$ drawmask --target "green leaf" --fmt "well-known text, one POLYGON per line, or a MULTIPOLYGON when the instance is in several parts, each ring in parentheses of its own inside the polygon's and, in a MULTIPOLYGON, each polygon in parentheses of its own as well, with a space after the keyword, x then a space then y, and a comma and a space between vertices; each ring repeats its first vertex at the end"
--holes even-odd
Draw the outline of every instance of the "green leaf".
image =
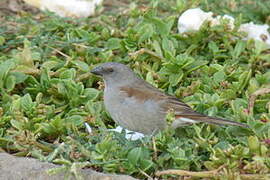
POLYGON ((169 34, 174 23, 175 18, 173 17, 172 16, 166 19, 167 21, 165 22, 160 19, 155 17, 147 16, 146 18, 148 22, 152 23, 156 26, 156 30, 158 33, 159 34, 164 37, 169 35, 169 34))
POLYGON ((141 27, 140 28, 138 32, 139 38, 138 43, 140 44, 145 41, 149 39, 153 36, 154 32, 154 30, 151 24, 146 24, 141 27))
POLYGON ((212 54, 217 54, 219 52, 219 48, 215 42, 214 41, 210 41, 208 45, 209 49, 214 53, 212 54))
POLYGON ((76 60, 77 61, 72 61, 72 63, 76 65, 78 68, 84 72, 89 72, 90 70, 88 64, 82 61, 76 60))
POLYGON ((161 47, 159 42, 155 40, 154 40, 152 44, 153 47, 155 51, 159 56, 163 57, 163 55, 161 47))
POLYGON ((43 69, 41 72, 40 79, 40 83, 45 90, 50 86, 50 77, 48 73, 48 70, 47 69, 43 69))
POLYGON ((174 45, 172 41, 165 37, 162 39, 162 47, 164 51, 168 51, 170 53, 174 56, 176 52, 174 45))
POLYGON ((231 89, 228 89, 224 91, 221 95, 222 98, 231 99, 237 98, 236 97, 237 95, 235 91, 231 89))
POLYGON ((31 94, 27 94, 23 96, 20 101, 21 107, 24 111, 28 111, 32 110, 32 109, 34 105, 34 104, 30 95, 31 94))
POLYGON ((2 46, 5 42, 5 38, 2 36, 0 36, 0 46, 2 46))
POLYGON ((180 71, 176 74, 171 74, 169 77, 169 81, 171 85, 171 86, 175 86, 182 80, 183 76, 184 75, 182 71, 180 71))
POLYGON ((195 61, 189 65, 189 64, 188 62, 188 66, 184 68, 187 69, 187 73, 186 71, 187 74, 193 71, 197 71, 196 70, 201 68, 208 64, 208 62, 203 60, 197 60, 195 61))
POLYGON ((225 150, 230 148, 230 144, 226 141, 222 141, 218 143, 214 146, 214 148, 218 148, 222 150, 225 150))
POLYGON ((43 63, 42 66, 42 67, 47 69, 50 70, 53 68, 57 67, 59 64, 59 62, 55 61, 47 61, 43 63))
POLYGON ((99 96, 100 92, 99 90, 92 88, 87 88, 85 89, 84 90, 84 94, 87 98, 89 100, 97 100, 95 99, 99 96))
POLYGON ((224 71, 219 71, 215 73, 214 72, 213 78, 216 83, 219 83, 225 80, 226 79, 226 75, 224 71))
POLYGON ((218 64, 211 64, 210 67, 215 69, 217 71, 223 71, 224 67, 222 65, 218 64))
POLYGON ((9 60, 2 62, 0 65, 0 84, 2 84, 7 75, 11 69, 15 67, 15 63, 11 60, 9 60))
POLYGON ((146 159, 142 159, 140 165, 141 163, 141 167, 143 171, 147 171, 148 170, 155 165, 154 164, 151 160, 146 159))
POLYGON ((96 102, 88 101, 86 105, 85 106, 88 113, 89 111, 90 115, 94 115, 96 116, 100 115, 101 111, 102 113, 103 107, 103 102, 96 102))
POLYGON ((142 156, 142 149, 139 147, 133 149, 128 153, 127 158, 131 164, 133 164, 135 166, 139 165, 138 164, 138 162, 142 156))
POLYGON ((244 89, 248 83, 250 79, 252 74, 252 70, 251 69, 248 71, 246 71, 241 74, 239 78, 239 82, 240 82, 238 87, 238 91, 240 91, 244 89))
POLYGON ((232 54, 233 58, 238 58, 244 50, 246 46, 246 43, 243 41, 239 40, 236 45, 233 51, 232 50, 232 54))
POLYGON ((248 143, 249 147, 252 152, 259 152, 260 150, 260 143, 257 137, 255 136, 250 136, 248 139, 248 143))
POLYGON ((146 75, 146 81, 156 87, 157 87, 156 83, 155 82, 151 72, 148 72, 146 75))
POLYGON ((12 75, 9 75, 6 79, 5 85, 7 89, 8 92, 13 90, 15 86, 16 82, 16 77, 12 75))
POLYGON ((16 81, 15 83, 17 84, 22 83, 28 78, 28 75, 23 74, 25 73, 17 72, 10 72, 10 75, 14 76, 16 81))
POLYGON ((269 48, 269 47, 266 43, 261 41, 255 40, 255 50, 254 50, 256 55, 259 56, 257 55, 261 54, 261 52, 269 48))
POLYGON ((59 77, 62 79, 68 79, 73 80, 75 78, 76 74, 76 70, 73 68, 69 68, 71 69, 67 69, 59 74, 59 77))
POLYGON ((11 120, 10 122, 12 126, 19 130, 24 130, 23 127, 23 123, 16 120, 11 120))
POLYGON ((72 124, 76 126, 80 126, 83 125, 84 120, 82 116, 78 115, 73 115, 71 116, 65 119, 67 120, 64 120, 68 123, 72 124))
POLYGON ((114 50, 119 49, 120 49, 121 45, 120 42, 122 41, 118 38, 111 38, 107 41, 107 45, 106 45, 108 49, 114 50))
POLYGON ((20 65, 28 67, 32 69, 34 69, 34 62, 32 56, 31 46, 31 42, 26 39, 24 41, 24 47, 22 52, 18 54, 17 53, 17 58, 19 62, 20 65))

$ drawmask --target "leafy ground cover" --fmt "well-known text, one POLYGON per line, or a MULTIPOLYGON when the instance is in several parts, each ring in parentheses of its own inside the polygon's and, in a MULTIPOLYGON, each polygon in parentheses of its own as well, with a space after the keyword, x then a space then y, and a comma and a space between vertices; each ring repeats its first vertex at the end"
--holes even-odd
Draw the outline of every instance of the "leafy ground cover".
MULTIPOLYGON (((269 23, 270 1, 234 1, 200 0, 187 1, 181 0, 139 1, 113 1, 105 6, 105 10, 94 18, 79 19, 59 18, 50 13, 34 15, 23 11, 18 16, 1 16, 0 35, 0 150, 19 156, 31 156, 41 160, 65 165, 61 168, 52 170, 51 173, 66 170, 79 178, 76 168, 91 168, 104 172, 128 174, 138 178, 147 178, 162 174, 156 172, 169 169, 176 169, 199 172, 208 170, 208 173, 196 173, 192 175, 213 179, 231 179, 244 178, 266 179, 270 172, 270 96, 269 92, 270 84, 270 54, 265 45, 259 42, 240 40, 245 35, 236 31, 241 23, 252 21, 256 23, 269 23), (124 133, 108 132, 106 128, 113 128, 115 124, 104 110, 102 98, 103 82, 89 72, 96 64, 111 61, 126 63, 142 77, 155 86, 178 97, 198 111, 213 116, 217 116, 249 124, 250 130, 237 127, 223 127, 201 124, 183 128, 174 131, 170 130, 136 141, 129 141, 124 138, 124 133), (180 13, 189 8, 198 6, 221 15, 227 13, 237 18, 235 29, 229 32, 226 23, 211 28, 206 23, 200 31, 184 37, 177 33, 177 19, 180 13), (85 122, 94 128, 90 135, 85 129, 85 122)), ((162 178, 173 178, 178 176, 172 175, 163 175, 162 178)))

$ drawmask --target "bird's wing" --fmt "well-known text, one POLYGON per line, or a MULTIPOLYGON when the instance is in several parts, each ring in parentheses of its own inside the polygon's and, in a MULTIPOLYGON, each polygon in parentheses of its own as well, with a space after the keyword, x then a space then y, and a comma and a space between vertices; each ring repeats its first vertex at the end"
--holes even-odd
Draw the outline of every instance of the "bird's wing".
POLYGON ((120 91, 126 94, 127 97, 131 97, 136 99, 139 101, 144 102, 150 100, 160 101, 161 100, 167 97, 165 95, 163 92, 156 88, 152 86, 152 85, 141 80, 139 80, 134 83, 128 86, 124 86, 120 87, 120 91))
POLYGON ((189 106, 175 97, 167 94, 159 90, 159 89, 144 81, 137 81, 137 82, 132 84, 132 85, 120 87, 120 91, 124 93, 127 97, 130 97, 142 102, 144 102, 150 100, 156 101, 156 103, 160 104, 162 112, 166 113, 171 109, 173 109, 176 113, 180 115, 181 114, 191 115, 195 114, 200 115, 200 114, 193 111, 190 106, 189 106))
POLYGON ((193 110, 190 106, 176 98, 176 97, 169 95, 161 91, 145 81, 139 80, 140 81, 136 82, 129 86, 126 86, 120 87, 120 91, 123 92, 129 97, 137 99, 139 101, 144 102, 150 100, 156 101, 160 105, 162 113, 166 114, 170 111, 168 110, 173 110, 175 115, 176 120, 184 121, 188 123, 204 122, 214 124, 235 125, 237 126, 248 127, 247 125, 240 123, 219 118, 207 116, 197 112, 193 110))

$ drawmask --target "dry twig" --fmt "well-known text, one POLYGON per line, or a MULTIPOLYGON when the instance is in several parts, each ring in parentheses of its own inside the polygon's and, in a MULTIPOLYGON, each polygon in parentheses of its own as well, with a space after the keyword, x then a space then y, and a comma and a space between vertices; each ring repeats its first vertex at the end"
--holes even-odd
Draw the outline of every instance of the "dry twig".
POLYGON ((153 178, 145 172, 143 170, 139 169, 140 173, 147 177, 149 180, 153 180, 153 178))
POLYGON ((250 95, 249 100, 248 110, 249 114, 253 115, 253 110, 256 98, 258 97, 256 96, 263 95, 269 93, 270 93, 270 88, 263 88, 261 89, 260 89, 254 92, 254 93, 250 95))
POLYGON ((71 59, 71 57, 57 49, 48 45, 45 45, 50 48, 59 54, 67 58, 67 59, 71 59))
POLYGON ((160 171, 156 172, 156 176, 167 175, 173 175, 171 174, 175 175, 186 176, 201 177, 203 178, 214 177, 218 175, 220 170, 224 168, 224 166, 219 167, 218 169, 209 171, 194 172, 194 171, 178 170, 173 169, 162 171, 160 171))
MULTIPOLYGON (((156 176, 167 175, 171 175, 188 176, 194 177, 207 178, 220 177, 224 176, 224 175, 221 170, 225 167, 223 166, 222 166, 215 170, 198 172, 181 170, 175 170, 171 169, 171 170, 160 171, 156 172, 156 176)), ((263 180, 270 179, 270 174, 239 174, 240 178, 244 180, 263 180)))
POLYGON ((155 160, 159 159, 157 157, 157 151, 156 144, 155 137, 152 137, 153 149, 154 153, 153 151, 153 159, 155 160))

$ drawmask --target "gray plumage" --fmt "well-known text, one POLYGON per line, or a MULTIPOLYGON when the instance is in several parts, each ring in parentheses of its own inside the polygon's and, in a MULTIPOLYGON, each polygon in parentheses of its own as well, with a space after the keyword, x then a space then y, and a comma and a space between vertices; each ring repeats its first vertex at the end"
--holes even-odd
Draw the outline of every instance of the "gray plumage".
POLYGON ((123 64, 111 62, 102 64, 91 71, 94 74, 102 76, 105 82, 104 99, 105 107, 115 122, 126 129, 147 134, 151 134, 167 127, 166 116, 169 110, 173 110, 175 114, 175 120, 172 124, 173 129, 174 128, 199 122, 204 122, 213 124, 230 125, 234 125, 244 127, 248 127, 247 125, 240 123, 219 118, 211 117, 196 112, 190 107, 173 96, 168 95, 156 88, 137 76, 132 70, 123 64))

